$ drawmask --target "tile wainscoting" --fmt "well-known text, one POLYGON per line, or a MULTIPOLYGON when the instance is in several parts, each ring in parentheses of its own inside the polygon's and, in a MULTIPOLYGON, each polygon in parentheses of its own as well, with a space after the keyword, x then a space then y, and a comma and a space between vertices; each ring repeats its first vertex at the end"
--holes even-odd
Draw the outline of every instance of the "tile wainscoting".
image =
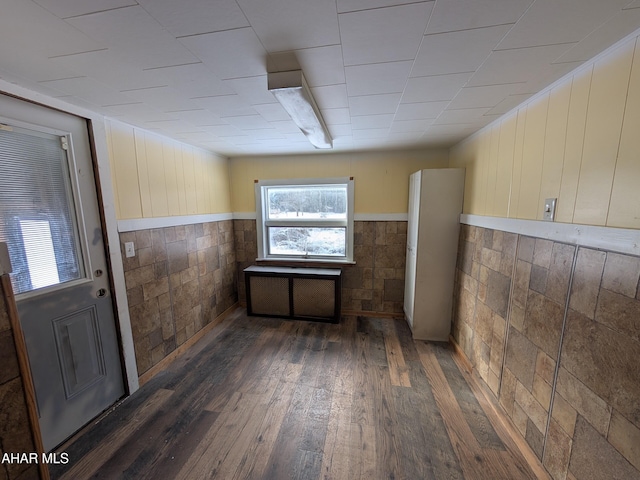
MULTIPOLYGON (((343 275, 342 282, 342 311, 347 312, 364 312, 398 316, 403 316, 404 285, 407 221, 354 221, 354 255, 355 265, 342 266, 343 275)), ((246 302, 243 270, 247 267, 256 264, 257 251, 256 220, 234 220, 234 229, 238 274, 238 295, 241 302, 246 302)))
POLYGON ((609 478, 640 479, 640 257, 476 226, 462 224, 456 276, 452 335, 503 410, 554 479, 576 479, 609 478))
POLYGON ((236 261, 232 219, 159 228, 120 232, 120 240, 138 374, 141 375, 159 362, 237 301, 236 261), (129 258, 125 257, 124 242, 134 242, 136 256, 129 258))

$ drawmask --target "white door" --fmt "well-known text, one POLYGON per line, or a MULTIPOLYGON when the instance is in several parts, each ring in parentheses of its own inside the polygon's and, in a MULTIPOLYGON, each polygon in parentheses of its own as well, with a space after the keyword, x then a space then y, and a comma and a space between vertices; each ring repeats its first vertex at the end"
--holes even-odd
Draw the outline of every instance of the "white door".
POLYGON ((101 225, 87 124, 83 119, 9 97, 0 94, 0 240, 8 244, 13 267, 12 280, 35 388, 38 412, 45 450, 51 450, 112 404, 124 394, 123 378, 101 225))
POLYGON ((408 214, 407 244, 406 257, 404 308, 405 315, 410 326, 413 326, 413 318, 415 298, 415 291, 417 256, 418 227, 420 208, 421 171, 410 175, 408 214))

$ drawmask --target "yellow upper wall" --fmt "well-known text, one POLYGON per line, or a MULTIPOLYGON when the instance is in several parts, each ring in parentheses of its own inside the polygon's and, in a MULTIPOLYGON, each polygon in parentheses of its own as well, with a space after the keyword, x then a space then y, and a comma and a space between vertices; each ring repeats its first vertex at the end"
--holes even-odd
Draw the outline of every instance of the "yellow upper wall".
POLYGON ((355 214, 391 214, 407 212, 409 175, 418 170, 430 168, 448 168, 448 150, 431 150, 424 151, 383 152, 367 153, 341 153, 270 157, 234 157, 230 162, 231 204, 234 212, 255 212, 255 180, 336 177, 354 177, 355 214))
POLYGON ((107 120, 106 125, 107 137, 118 219, 131 219, 203 214, 227 213, 231 212, 229 184, 229 161, 210 152, 191 146, 118 122, 107 120))
POLYGON ((558 197, 556 221, 560 222, 640 229, 640 98, 640 36, 624 43, 564 80, 543 94, 495 122, 451 149, 451 167, 467 168, 464 213, 523 219, 542 219, 544 199, 558 197))

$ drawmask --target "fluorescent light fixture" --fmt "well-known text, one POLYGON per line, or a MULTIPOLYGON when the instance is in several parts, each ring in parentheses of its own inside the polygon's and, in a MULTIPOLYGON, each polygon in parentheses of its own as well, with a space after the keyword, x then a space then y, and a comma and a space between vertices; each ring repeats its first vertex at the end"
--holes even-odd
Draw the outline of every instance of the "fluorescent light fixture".
POLYGON ((268 89, 276 98, 291 117, 294 122, 314 146, 319 149, 329 149, 333 146, 331 138, 317 106, 310 92, 301 70, 268 73, 268 89))

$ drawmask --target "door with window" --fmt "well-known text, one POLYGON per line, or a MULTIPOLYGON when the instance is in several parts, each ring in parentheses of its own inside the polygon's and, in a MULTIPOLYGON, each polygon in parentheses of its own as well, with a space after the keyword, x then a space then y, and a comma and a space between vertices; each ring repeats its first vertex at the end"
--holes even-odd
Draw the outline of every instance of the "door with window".
POLYGON ((0 241, 8 243, 13 270, 11 277, 35 388, 38 412, 45 450, 51 450, 112 404, 124 394, 123 378, 98 203, 86 120, 0 94, 0 241))

